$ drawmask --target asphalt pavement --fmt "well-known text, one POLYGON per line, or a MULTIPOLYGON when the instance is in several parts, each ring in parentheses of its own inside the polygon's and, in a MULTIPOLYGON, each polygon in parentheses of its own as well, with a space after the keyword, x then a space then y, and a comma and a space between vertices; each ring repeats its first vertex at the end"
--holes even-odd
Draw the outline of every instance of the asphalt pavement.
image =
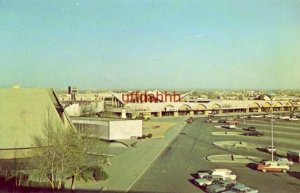
MULTIPOLYGON (((150 166, 139 178, 134 185, 130 188, 130 192, 140 192, 148 193, 148 192, 180 193, 205 192, 193 184, 193 180, 198 170, 207 170, 215 168, 228 168, 233 170, 238 176, 238 181, 245 184, 251 188, 258 189, 260 193, 300 193, 300 163, 296 164, 289 173, 264 173, 256 171, 253 167, 253 164, 240 164, 212 163, 205 158, 210 155, 223 154, 240 154, 261 157, 269 160, 271 155, 257 149, 237 148, 220 148, 211 143, 215 141, 230 140, 238 140, 250 143, 254 143, 261 147, 270 144, 270 132, 269 123, 265 121, 247 121, 248 125, 255 124, 264 124, 256 127, 265 132, 265 136, 261 137, 231 136, 214 136, 210 135, 210 131, 221 131, 213 127, 213 124, 207 124, 203 118, 198 118, 192 124, 188 124, 182 129, 180 133, 165 149, 150 166)), ((275 140, 277 146, 282 149, 286 149, 300 147, 300 139, 294 136, 299 135, 300 128, 300 124, 291 124, 283 123, 276 123, 275 140)), ((247 125, 241 125, 246 127, 247 125)))

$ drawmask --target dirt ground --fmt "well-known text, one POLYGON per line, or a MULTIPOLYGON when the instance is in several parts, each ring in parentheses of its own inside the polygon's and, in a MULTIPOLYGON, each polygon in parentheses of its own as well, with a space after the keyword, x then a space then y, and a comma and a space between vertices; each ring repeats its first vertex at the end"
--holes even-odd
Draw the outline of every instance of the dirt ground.
POLYGON ((179 123, 174 122, 170 122, 152 121, 144 121, 143 124, 143 135, 148 135, 150 132, 153 136, 151 137, 155 138, 159 138, 164 137, 164 135, 168 130, 169 129, 179 123))

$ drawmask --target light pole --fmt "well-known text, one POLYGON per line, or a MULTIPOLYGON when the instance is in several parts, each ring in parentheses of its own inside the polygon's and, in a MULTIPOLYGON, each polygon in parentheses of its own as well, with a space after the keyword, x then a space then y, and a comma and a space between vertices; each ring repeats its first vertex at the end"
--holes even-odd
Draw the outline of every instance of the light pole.
POLYGON ((243 97, 243 106, 246 112, 244 112, 244 125, 245 123, 245 118, 247 110, 246 111, 245 105, 245 101, 243 97))
POLYGON ((273 162, 274 156, 274 146, 273 131, 273 104, 272 99, 270 96, 271 102, 271 120, 270 118, 271 122, 271 159, 273 162))
POLYGON ((270 93, 272 94, 267 94, 267 95, 269 98, 271 102, 270 112, 271 114, 270 123, 271 121, 271 159, 273 162, 274 158, 274 132, 273 123, 274 125, 273 120, 274 122, 273 115, 273 98, 274 94, 270 93))

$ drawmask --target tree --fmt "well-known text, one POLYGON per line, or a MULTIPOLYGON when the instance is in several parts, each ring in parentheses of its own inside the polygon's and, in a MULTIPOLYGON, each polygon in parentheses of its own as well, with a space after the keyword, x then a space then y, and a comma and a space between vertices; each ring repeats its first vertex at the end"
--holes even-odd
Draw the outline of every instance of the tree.
POLYGON ((217 95, 218 96, 216 92, 214 91, 208 91, 207 94, 208 99, 217 99, 217 95))
POLYGON ((33 153, 32 165, 34 169, 34 175, 39 182, 48 181, 53 190, 57 190, 62 189, 64 181, 71 178, 72 182, 71 189, 75 189, 75 184, 77 176, 90 167, 95 166, 101 166, 104 157, 101 155, 102 148, 97 148, 98 152, 95 152, 94 143, 90 140, 82 138, 72 127, 65 128, 61 123, 54 123, 49 113, 48 114, 44 122, 43 134, 40 136, 35 136, 33 139, 33 145, 36 147, 33 153))

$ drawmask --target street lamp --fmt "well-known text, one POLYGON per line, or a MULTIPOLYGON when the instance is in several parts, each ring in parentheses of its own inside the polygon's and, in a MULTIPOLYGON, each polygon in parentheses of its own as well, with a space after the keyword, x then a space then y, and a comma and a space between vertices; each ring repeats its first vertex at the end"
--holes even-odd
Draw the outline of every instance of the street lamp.
POLYGON ((274 133, 273 128, 274 130, 273 125, 273 98, 271 93, 269 96, 269 97, 271 101, 271 109, 270 107, 271 113, 271 120, 270 118, 271 124, 271 159, 273 162, 274 158, 274 133))
POLYGON ((271 147, 272 145, 271 149, 272 147, 271 152, 271 159, 273 162, 274 156, 274 146, 273 131, 273 105, 272 98, 270 98, 271 100, 271 147))
POLYGON ((243 97, 243 106, 246 112, 244 112, 244 123, 242 124, 247 124, 245 122, 245 118, 247 111, 245 107, 245 101, 243 97))

